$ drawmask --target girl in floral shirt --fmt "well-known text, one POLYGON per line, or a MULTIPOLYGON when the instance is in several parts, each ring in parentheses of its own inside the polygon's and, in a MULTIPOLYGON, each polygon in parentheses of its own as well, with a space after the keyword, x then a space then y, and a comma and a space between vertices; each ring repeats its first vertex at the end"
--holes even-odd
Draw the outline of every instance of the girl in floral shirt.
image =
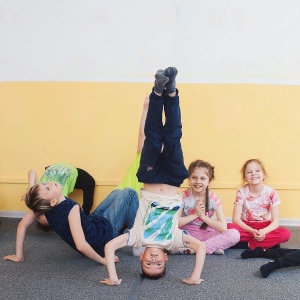
POLYGON ((266 249, 273 247, 289 240, 290 236, 290 231, 286 228, 279 228, 279 205, 281 202, 277 193, 274 189, 264 184, 263 182, 266 176, 266 172, 263 163, 257 159, 251 159, 245 162, 241 170, 242 178, 246 184, 238 189, 232 218, 233 224, 228 224, 228 228, 235 228, 240 231, 241 238, 241 242, 248 242, 248 248, 253 249, 259 247, 266 249))
MULTIPOLYGON (((206 244, 206 254, 224 254, 224 250, 234 245, 238 242, 240 237, 239 232, 235 229, 227 229, 226 219, 222 207, 222 203, 219 197, 213 192, 209 190, 209 184, 214 178, 214 167, 207 162, 200 160, 196 160, 190 164, 188 171, 189 171, 189 178, 190 188, 183 192, 183 205, 179 212, 179 227, 190 235, 202 241, 206 244), (214 213, 217 218, 214 218, 214 213)), ((177 249, 177 253, 186 254, 194 253, 191 249, 183 248, 185 249, 177 249)))

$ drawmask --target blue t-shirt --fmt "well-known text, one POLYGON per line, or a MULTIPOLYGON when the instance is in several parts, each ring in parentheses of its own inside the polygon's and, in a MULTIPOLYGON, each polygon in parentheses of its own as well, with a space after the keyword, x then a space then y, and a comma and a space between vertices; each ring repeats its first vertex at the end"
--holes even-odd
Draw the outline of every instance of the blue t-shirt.
MULTIPOLYGON (((104 248, 105 244, 113 238, 113 231, 112 226, 106 218, 102 217, 98 217, 86 216, 80 208, 81 223, 86 240, 93 249, 100 255, 104 258, 104 248)), ((46 212, 45 211, 45 216, 51 228, 69 245, 74 249, 77 250, 70 230, 68 218, 70 211, 74 206, 78 204, 71 199, 66 197, 66 199, 46 212)))

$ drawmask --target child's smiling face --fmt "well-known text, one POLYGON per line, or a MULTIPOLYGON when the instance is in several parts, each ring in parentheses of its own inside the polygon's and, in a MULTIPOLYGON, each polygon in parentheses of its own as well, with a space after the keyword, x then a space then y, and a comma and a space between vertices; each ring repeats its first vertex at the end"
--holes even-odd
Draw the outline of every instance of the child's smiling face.
POLYGON ((202 192, 205 193, 207 186, 208 188, 209 182, 208 171, 206 168, 200 167, 198 167, 194 169, 189 178, 190 185, 193 192, 198 194, 202 192))
POLYGON ((245 174, 244 175, 246 180, 248 184, 253 185, 259 184, 262 183, 265 177, 265 176, 260 166, 255 162, 250 162, 247 166, 245 170, 245 174))

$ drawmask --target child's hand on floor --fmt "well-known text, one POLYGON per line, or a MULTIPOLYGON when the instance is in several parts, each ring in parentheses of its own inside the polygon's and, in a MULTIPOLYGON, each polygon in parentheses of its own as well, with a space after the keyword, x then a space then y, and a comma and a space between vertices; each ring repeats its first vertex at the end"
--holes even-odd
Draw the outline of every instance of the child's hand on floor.
POLYGON ((17 262, 20 262, 24 261, 24 260, 23 256, 22 258, 17 257, 15 254, 11 254, 11 255, 4 256, 3 259, 5 260, 17 262))
POLYGON ((122 279, 117 279, 119 280, 114 281, 108 278, 105 279, 99 282, 106 284, 107 285, 113 286, 114 285, 120 285, 122 281, 122 279))
POLYGON ((198 285, 202 282, 204 281, 204 280, 200 278, 199 280, 193 280, 190 278, 185 278, 187 279, 183 279, 182 282, 190 285, 198 285))

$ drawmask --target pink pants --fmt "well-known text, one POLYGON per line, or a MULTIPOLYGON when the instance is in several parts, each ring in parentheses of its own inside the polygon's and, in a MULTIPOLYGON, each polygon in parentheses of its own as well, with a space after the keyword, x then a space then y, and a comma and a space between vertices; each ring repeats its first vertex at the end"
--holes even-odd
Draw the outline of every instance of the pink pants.
POLYGON ((240 239, 240 235, 237 229, 228 229, 223 232, 219 232, 209 227, 203 230, 197 226, 193 225, 185 225, 180 229, 187 230, 188 234, 205 243, 206 245, 206 253, 211 254, 217 250, 220 249, 224 250, 236 244, 240 239))
MULTIPOLYGON (((254 249, 257 247, 262 247, 263 249, 267 249, 272 247, 278 244, 285 242, 289 240, 291 234, 289 230, 289 229, 282 227, 276 229, 267 234, 266 235, 265 239, 262 241, 258 241, 253 238, 253 234, 250 233, 244 230, 237 225, 235 224, 229 223, 228 226, 229 229, 236 229, 239 231, 240 235, 240 241, 243 242, 248 242, 250 249, 254 249)), ((257 229, 262 229, 268 226, 271 222, 272 221, 257 222, 253 222, 243 221, 244 223, 252 228, 257 229)))

